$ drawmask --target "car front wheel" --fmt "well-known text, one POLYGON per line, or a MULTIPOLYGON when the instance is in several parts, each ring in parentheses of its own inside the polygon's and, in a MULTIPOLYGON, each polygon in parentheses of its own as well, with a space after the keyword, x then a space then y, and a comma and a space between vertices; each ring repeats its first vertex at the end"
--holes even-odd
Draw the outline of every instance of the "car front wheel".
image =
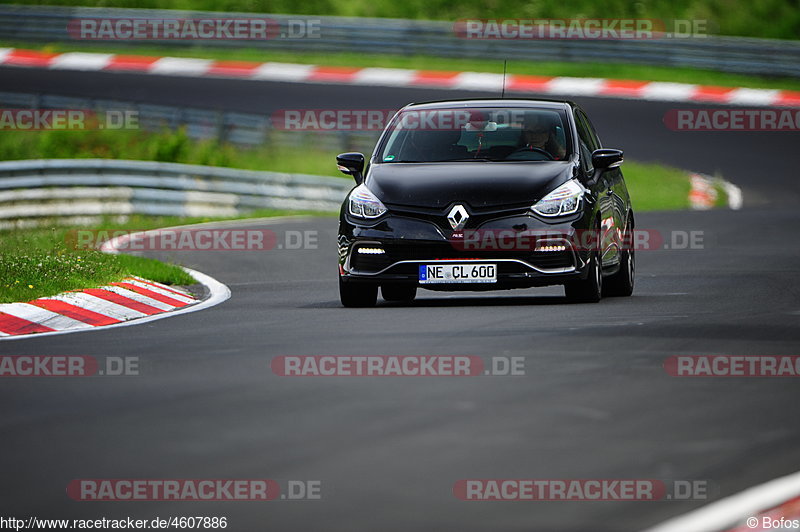
POLYGON ((603 282, 599 251, 594 251, 589 264, 589 271, 586 279, 577 281, 572 281, 565 284, 565 293, 567 298, 572 301, 577 302, 595 303, 600 301, 603 292, 603 282))
POLYGON ((629 222, 625 232, 626 238, 623 239, 623 247, 628 249, 623 249, 622 253, 620 269, 617 273, 605 280, 603 288, 603 296, 627 297, 632 295, 634 286, 635 268, 635 256, 632 243, 632 229, 629 222))
POLYGON ((372 307, 376 304, 378 285, 370 283, 350 283, 343 281, 340 276, 339 283, 340 302, 346 307, 372 307))

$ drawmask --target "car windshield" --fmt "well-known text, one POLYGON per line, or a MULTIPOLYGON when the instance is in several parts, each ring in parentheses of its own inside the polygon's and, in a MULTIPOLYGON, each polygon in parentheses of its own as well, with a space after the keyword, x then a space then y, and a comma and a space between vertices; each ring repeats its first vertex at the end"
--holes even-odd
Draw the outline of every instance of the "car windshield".
POLYGON ((544 161, 563 160, 569 156, 571 144, 567 131, 565 112, 556 110, 536 108, 503 108, 444 109, 409 109, 398 114, 392 122, 379 150, 377 162, 388 163, 474 161, 544 161))

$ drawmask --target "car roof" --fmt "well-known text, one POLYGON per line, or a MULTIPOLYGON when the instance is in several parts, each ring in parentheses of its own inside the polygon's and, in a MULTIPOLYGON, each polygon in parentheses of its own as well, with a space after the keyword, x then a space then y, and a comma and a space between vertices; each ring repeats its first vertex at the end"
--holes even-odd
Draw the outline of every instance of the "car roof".
POLYGON ((514 99, 506 98, 501 99, 495 98, 491 99, 470 99, 448 100, 414 103, 409 104, 402 109, 449 109, 481 107, 512 108, 524 107, 554 109, 561 109, 565 110, 576 106, 573 102, 565 100, 557 100, 537 99, 515 98, 514 99))

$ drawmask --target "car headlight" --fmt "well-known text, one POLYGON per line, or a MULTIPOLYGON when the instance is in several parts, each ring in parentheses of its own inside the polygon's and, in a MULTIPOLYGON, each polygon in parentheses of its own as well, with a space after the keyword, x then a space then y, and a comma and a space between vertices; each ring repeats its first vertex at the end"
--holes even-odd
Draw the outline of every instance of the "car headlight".
POLYGON ((585 189, 575 180, 570 180, 557 188, 551 192, 531 207, 534 212, 546 217, 552 217, 572 214, 578 211, 581 205, 582 197, 585 189))
POLYGON ((352 191, 348 199, 348 212, 352 215, 359 218, 372 219, 377 218, 387 212, 387 208, 383 204, 363 183, 352 191))

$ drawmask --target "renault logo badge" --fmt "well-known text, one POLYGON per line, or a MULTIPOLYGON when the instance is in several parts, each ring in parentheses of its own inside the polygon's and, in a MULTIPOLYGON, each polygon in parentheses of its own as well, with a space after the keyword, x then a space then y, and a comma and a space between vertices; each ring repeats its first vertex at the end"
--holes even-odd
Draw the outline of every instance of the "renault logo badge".
POLYGON ((451 226, 454 231, 459 231, 463 229, 469 217, 469 215, 463 205, 457 203, 450 211, 447 218, 451 226))

